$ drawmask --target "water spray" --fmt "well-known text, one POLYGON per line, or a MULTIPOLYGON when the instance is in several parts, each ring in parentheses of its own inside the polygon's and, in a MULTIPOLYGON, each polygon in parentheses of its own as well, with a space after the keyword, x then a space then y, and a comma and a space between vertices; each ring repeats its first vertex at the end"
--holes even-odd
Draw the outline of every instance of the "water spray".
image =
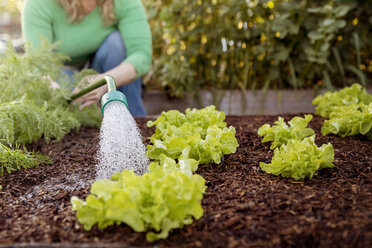
POLYGON ((91 91, 106 84, 108 88, 108 92, 103 95, 101 99, 101 110, 103 115, 103 119, 101 127, 99 148, 97 152, 96 179, 109 179, 114 173, 126 170, 131 170, 138 174, 146 173, 149 161, 146 155, 146 149, 142 141, 142 137, 135 121, 128 110, 128 105, 126 96, 122 92, 117 91, 114 79, 110 76, 106 76, 71 97, 72 101, 91 91))

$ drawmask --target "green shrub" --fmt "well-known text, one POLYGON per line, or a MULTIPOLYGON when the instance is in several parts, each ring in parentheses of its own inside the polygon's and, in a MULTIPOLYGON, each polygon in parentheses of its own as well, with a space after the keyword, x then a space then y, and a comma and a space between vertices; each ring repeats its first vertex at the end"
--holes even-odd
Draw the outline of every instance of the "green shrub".
POLYGON ((303 87, 326 87, 331 90, 335 86, 348 85, 356 79, 364 84, 367 83, 364 71, 369 68, 369 56, 372 51, 371 38, 372 10, 366 1, 347 1, 325 0, 316 1, 304 0, 261 0, 251 1, 229 0, 192 0, 188 1, 178 0, 152 1, 142 0, 147 8, 153 34, 155 63, 147 78, 151 82, 156 82, 169 90, 170 95, 181 96, 187 91, 196 91, 203 87, 211 87, 217 89, 281 88, 286 87, 298 88, 303 87))

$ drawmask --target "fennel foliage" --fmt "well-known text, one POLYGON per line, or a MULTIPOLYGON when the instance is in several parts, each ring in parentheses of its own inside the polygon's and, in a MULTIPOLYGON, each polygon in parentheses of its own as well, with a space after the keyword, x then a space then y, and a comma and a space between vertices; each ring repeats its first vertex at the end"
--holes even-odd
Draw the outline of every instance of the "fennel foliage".
MULTIPOLYGON (((71 89, 76 84, 71 84, 69 79, 61 71, 63 63, 69 58, 63 54, 54 51, 58 44, 51 45, 44 41, 40 47, 35 49, 26 43, 24 54, 17 54, 13 47, 8 46, 5 55, 0 57, 0 145, 1 149, 0 158, 0 175, 14 171, 21 168, 29 168, 41 164, 49 163, 51 161, 39 155, 15 148, 43 138, 48 142, 52 140, 60 141, 69 131, 78 128, 82 125, 91 127, 99 125, 101 117, 99 109, 94 106, 81 111, 75 106, 69 104, 71 89), (61 86, 56 89, 51 88, 51 81, 58 81, 61 86)), ((88 73, 83 71, 82 76, 88 73)), ((76 78, 82 77, 76 74, 76 78)))

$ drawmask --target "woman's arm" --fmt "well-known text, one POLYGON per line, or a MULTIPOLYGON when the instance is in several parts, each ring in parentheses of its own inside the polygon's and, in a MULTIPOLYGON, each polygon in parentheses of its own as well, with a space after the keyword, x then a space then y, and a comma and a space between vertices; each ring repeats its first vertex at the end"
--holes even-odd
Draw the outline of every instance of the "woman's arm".
POLYGON ((130 63, 135 69, 137 73, 137 77, 144 75, 149 69, 151 65, 152 55, 152 42, 150 28, 144 8, 140 0, 115 0, 115 13, 118 19, 118 27, 122 36, 127 52, 127 57, 124 62, 130 63))
POLYGON ((52 20, 51 13, 52 12, 51 8, 50 1, 40 0, 26 0, 23 8, 21 20, 22 28, 22 34, 25 41, 31 42, 32 46, 35 47, 39 46, 41 42, 40 37, 43 36, 51 43, 53 42, 52 20))
MULTIPOLYGON (((151 33, 145 12, 142 4, 140 0, 115 0, 115 13, 118 20, 118 27, 122 35, 122 37, 126 47, 127 57, 124 62, 111 70, 97 76, 91 81, 95 81, 107 75, 111 76, 115 79, 117 88, 130 83, 147 72, 150 68, 152 57, 152 46, 151 33)), ((82 102, 81 108, 95 103, 100 100, 103 94, 107 92, 107 86, 103 86, 77 99, 77 101, 82 102)), ((79 92, 76 89, 74 93, 79 92)))

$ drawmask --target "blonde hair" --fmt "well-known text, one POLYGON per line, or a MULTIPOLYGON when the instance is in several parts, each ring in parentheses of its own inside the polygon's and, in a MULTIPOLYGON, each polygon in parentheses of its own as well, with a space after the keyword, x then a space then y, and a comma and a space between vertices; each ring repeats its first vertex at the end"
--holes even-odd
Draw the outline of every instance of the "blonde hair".
MULTIPOLYGON (((79 22, 85 17, 83 8, 81 2, 83 0, 57 0, 60 5, 64 8, 68 15, 70 24, 71 23, 75 23, 79 22)), ((103 21, 105 25, 110 25, 115 23, 116 21, 116 17, 114 11, 114 0, 96 0, 98 6, 102 15, 103 21)))

